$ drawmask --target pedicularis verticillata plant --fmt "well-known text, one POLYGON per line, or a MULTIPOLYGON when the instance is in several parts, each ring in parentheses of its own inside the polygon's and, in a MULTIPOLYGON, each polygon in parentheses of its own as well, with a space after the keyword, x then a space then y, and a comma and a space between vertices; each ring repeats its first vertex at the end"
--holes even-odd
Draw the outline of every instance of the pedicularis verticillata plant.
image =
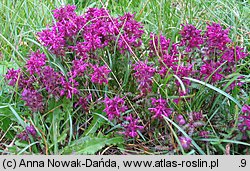
MULTIPOLYGON (((188 103, 192 103, 197 89, 187 77, 196 79, 222 89, 228 84, 227 77, 236 71, 237 66, 247 55, 243 48, 234 45, 229 36, 230 28, 224 29, 219 23, 208 23, 203 31, 190 24, 181 25, 178 41, 174 42, 166 38, 163 33, 145 35, 142 23, 136 21, 133 14, 127 13, 122 16, 112 17, 106 9, 90 8, 82 15, 77 15, 75 6, 69 5, 52 11, 56 21, 49 25, 42 31, 37 33, 39 42, 49 51, 44 53, 40 50, 30 53, 25 66, 17 70, 11 69, 7 71, 6 78, 10 86, 17 86, 22 99, 31 112, 42 115, 46 114, 49 109, 49 101, 57 102, 61 99, 67 99, 71 102, 74 113, 78 113, 83 117, 91 117, 91 113, 100 109, 109 121, 118 126, 112 129, 113 135, 119 134, 125 136, 126 141, 130 141, 130 137, 134 139, 146 139, 151 138, 152 130, 158 129, 159 134, 172 135, 171 130, 166 123, 166 117, 175 122, 187 135, 173 127, 180 140, 173 141, 169 135, 164 143, 172 149, 176 148, 175 143, 178 141, 185 151, 190 149, 192 144, 191 138, 194 139, 214 137, 215 135, 207 124, 209 116, 206 115, 209 101, 216 97, 207 96, 207 100, 203 102, 201 106, 190 110, 188 103), (149 43, 143 40, 150 36, 149 43)), ((250 140, 248 132, 250 128, 250 107, 245 104, 239 118, 232 127, 239 127, 236 132, 238 140, 246 141, 250 140)), ((24 141, 28 141, 30 135, 37 139, 36 125, 30 125, 16 137, 24 141)), ((236 88, 244 88, 243 76, 239 74, 238 78, 231 82, 225 90, 229 94, 236 88)), ((216 118, 215 123, 219 123, 220 118, 216 118)), ((216 131, 221 132, 216 126, 216 131)))

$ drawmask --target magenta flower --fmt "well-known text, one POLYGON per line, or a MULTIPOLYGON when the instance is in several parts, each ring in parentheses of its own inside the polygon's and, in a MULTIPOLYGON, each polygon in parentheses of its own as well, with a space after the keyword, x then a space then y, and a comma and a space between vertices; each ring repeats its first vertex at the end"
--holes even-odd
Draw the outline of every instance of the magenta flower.
POLYGON ((186 51, 189 52, 191 51, 191 49, 195 48, 195 47, 200 49, 200 46, 204 43, 203 38, 201 34, 201 30, 199 30, 194 26, 190 24, 186 24, 188 25, 183 25, 182 24, 183 28, 180 32, 181 36, 181 40, 180 45, 186 47, 186 51))
POLYGON ((70 74, 73 78, 77 77, 81 77, 85 75, 84 74, 87 69, 89 65, 88 63, 84 62, 84 60, 82 59, 78 60, 80 59, 76 59, 72 61, 72 65, 71 74, 70 74))
POLYGON ((161 57, 165 55, 169 55, 173 58, 176 58, 176 55, 179 53, 177 49, 178 45, 174 43, 171 44, 171 40, 170 39, 166 39, 166 37, 161 34, 159 36, 152 33, 151 32, 150 37, 151 39, 149 43, 150 53, 150 57, 156 56, 160 56, 161 57))
POLYGON ((183 126, 183 129, 187 131, 185 132, 187 132, 189 136, 192 136, 196 129, 201 127, 205 125, 204 120, 203 122, 204 117, 202 113, 203 112, 191 112, 189 113, 188 114, 188 119, 187 123, 183 126))
POLYGON ((209 138, 209 133, 210 135, 209 131, 200 131, 199 134, 200 137, 205 138, 209 138))
POLYGON ((118 20, 117 28, 121 31, 122 36, 119 36, 118 43, 118 47, 121 53, 125 53, 123 52, 127 50, 129 51, 139 47, 142 45, 142 36, 144 32, 142 24, 134 19, 135 15, 134 14, 126 13, 124 15, 117 18, 118 20))
POLYGON ((68 42, 72 42, 74 37, 75 36, 82 30, 87 21, 83 16, 77 16, 75 12, 74 12, 76 8, 77 7, 69 5, 55 10, 54 9, 53 14, 54 16, 57 21, 52 27, 46 29, 41 32, 38 33, 38 35, 39 39, 43 46, 48 47, 49 50, 53 53, 57 55, 64 56, 66 51, 69 47, 67 43, 68 42))
POLYGON ((26 64, 27 72, 28 70, 30 74, 33 75, 34 73, 39 74, 41 71, 41 69, 46 63, 47 58, 46 58, 45 54, 41 53, 40 53, 39 49, 38 51, 34 52, 31 53, 30 58, 27 62, 26 64))
POLYGON ((59 21, 68 20, 76 17, 77 16, 75 12, 76 8, 76 6, 74 5, 66 5, 66 6, 59 8, 56 9, 52 11, 53 13, 54 18, 59 21))
POLYGON ((62 74, 60 72, 56 72, 53 68, 49 66, 45 66, 41 73, 40 78, 40 82, 41 80, 42 85, 47 91, 49 95, 53 95, 57 98, 58 98, 66 93, 62 86, 62 83, 65 82, 65 78, 63 78, 62 74))
POLYGON ((66 42, 64 38, 64 34, 60 32, 55 28, 47 28, 46 30, 42 30, 44 31, 38 33, 38 36, 40 41, 43 46, 48 47, 48 48, 52 53, 63 56, 65 54, 65 50, 66 42))
POLYGON ((33 125, 29 125, 31 126, 27 126, 26 129, 27 133, 33 136, 34 137, 36 137, 37 132, 36 131, 36 130, 33 125))
POLYGON ((239 130, 243 133, 243 139, 247 139, 249 138, 246 133, 246 131, 250 131, 250 106, 248 105, 244 105, 242 108, 242 113, 246 114, 239 117, 239 122, 238 126, 239 130))
POLYGON ((23 99, 26 103, 25 106, 28 106, 31 110, 33 112, 39 112, 43 111, 43 97, 38 91, 30 89, 24 89, 22 93, 22 101, 23 99))
POLYGON ((30 140, 29 135, 30 135, 34 138, 36 138, 37 133, 33 125, 29 125, 31 126, 27 126, 26 129, 19 134, 18 133, 17 138, 23 141, 29 141, 30 140))
POLYGON ((220 24, 217 23, 207 24, 207 29, 204 35, 204 40, 205 38, 206 45, 208 49, 208 53, 211 54, 215 53, 218 50, 223 51, 228 48, 227 47, 228 44, 231 43, 231 39, 229 37, 229 29, 225 29, 225 31, 220 24))
POLYGON ((116 96, 112 99, 111 99, 107 97, 104 100, 105 107, 104 112, 106 112, 107 115, 109 120, 113 120, 114 118, 118 118, 122 115, 120 114, 123 113, 128 109, 126 105, 125 106, 125 101, 121 98, 117 96, 116 96))
POLYGON ((225 50, 225 51, 221 57, 222 59, 227 61, 230 62, 234 63, 240 60, 241 59, 245 58, 247 55, 247 53, 244 53, 243 48, 242 48, 238 46, 234 47, 231 47, 225 50))
POLYGON ((108 16, 109 11, 104 8, 88 8, 88 9, 85 14, 85 18, 89 21, 94 21, 99 19, 99 18, 108 16))
POLYGON ((18 77, 19 79, 21 74, 20 69, 16 70, 15 70, 12 68, 8 70, 6 75, 5 76, 6 79, 10 81, 9 82, 8 85, 13 86, 15 86, 17 81, 18 81, 18 77))
POLYGON ((71 99, 74 94, 78 94, 79 92, 77 88, 79 84, 79 83, 74 80, 75 79, 71 79, 68 81, 63 80, 65 79, 61 79, 61 83, 63 88, 61 91, 61 94, 60 95, 62 96, 66 94, 66 97, 69 99, 71 99))
POLYGON ((195 121, 201 121, 204 117, 202 113, 203 112, 190 112, 189 115, 190 120, 197 122, 195 121))
POLYGON ((201 77, 202 76, 204 76, 204 78, 207 82, 208 79, 211 80, 212 83, 215 83, 223 79, 225 77, 222 74, 222 68, 219 66, 223 63, 219 62, 215 62, 210 60, 204 61, 205 65, 204 63, 200 68, 201 77))
POLYGON ((77 102, 74 106, 75 107, 76 107, 80 106, 85 112, 89 111, 89 103, 91 102, 89 102, 92 98, 92 94, 87 95, 89 96, 84 97, 80 97, 77 102))
POLYGON ((77 16, 76 12, 75 14, 76 6, 72 5, 67 5, 67 6, 57 9, 53 10, 53 17, 58 21, 54 24, 53 29, 55 29, 63 36, 65 40, 68 39, 72 41, 73 36, 77 35, 81 30, 83 28, 87 21, 83 16, 77 16))
POLYGON ((128 123, 122 124, 123 128, 124 126, 125 132, 122 133, 127 137, 131 137, 133 138, 137 136, 138 135, 137 131, 139 130, 143 130, 144 127, 139 125, 138 126, 138 122, 139 118, 136 118, 136 119, 132 117, 131 113, 129 116, 125 117, 125 121, 128 123))
MULTIPOLYGON (((187 85, 190 85, 191 84, 189 80, 182 79, 183 77, 187 77, 191 76, 196 72, 193 69, 193 65, 190 65, 184 66, 184 64, 180 64, 182 65, 173 65, 172 68, 175 74, 176 75, 181 79, 183 80, 181 81, 187 85)), ((177 80, 175 81, 176 85, 180 86, 180 82, 177 80)))
POLYGON ((24 131, 19 134, 17 134, 17 138, 23 141, 28 141, 29 139, 28 133, 25 131, 24 131))
POLYGON ((173 56, 167 54, 165 55, 164 55, 160 58, 159 59, 160 66, 158 72, 162 77, 164 77, 169 69, 174 65, 175 59, 174 61, 173 56))
POLYGON ((152 102, 152 106, 154 107, 150 108, 149 107, 149 111, 154 114, 152 118, 156 119, 154 118, 162 119, 163 117, 164 116, 169 117, 172 113, 172 109, 170 108, 168 108, 167 101, 161 98, 157 99, 153 98, 151 98, 152 102))
POLYGON ((140 61, 133 65, 133 70, 136 72, 133 74, 136 79, 137 83, 139 84, 138 88, 141 92, 142 95, 146 95, 147 93, 151 92, 152 88, 152 84, 153 82, 152 80, 154 75, 156 71, 156 69, 154 67, 150 66, 147 65, 147 61, 144 62, 140 61))
POLYGON ((16 70, 13 69, 13 68, 8 70, 6 76, 5 74, 5 79, 9 81, 8 85, 13 86, 13 87, 17 84, 19 89, 29 88, 33 89, 33 83, 35 82, 35 78, 33 77, 28 77, 23 74, 20 69, 16 70))
POLYGON ((179 138, 180 142, 184 150, 185 149, 189 149, 192 141, 191 139, 187 137, 182 136, 180 137, 179 138))
POLYGON ((178 115, 176 118, 176 119, 179 124, 180 125, 184 125, 186 122, 183 116, 182 115, 178 115))
MULTIPOLYGON (((115 42, 116 38, 115 35, 115 29, 114 24, 117 20, 113 18, 110 19, 108 10, 107 10, 103 8, 100 9, 96 8, 89 8, 85 15, 85 17, 88 22, 88 24, 84 27, 83 38, 84 36, 84 41, 85 42, 81 43, 84 47, 83 51, 92 52, 105 47, 109 45, 111 42, 115 42), (112 22, 113 19, 114 23, 112 22)), ((79 48, 78 51, 82 51, 79 48)))
POLYGON ((103 65, 105 66, 100 66, 100 67, 97 65, 92 65, 93 71, 93 73, 89 75, 91 76, 91 81, 94 83, 100 84, 100 85, 104 83, 107 84, 108 84, 108 76, 111 71, 111 70, 108 69, 107 66, 103 65))
POLYGON ((242 108, 242 112, 245 113, 250 113, 250 105, 244 105, 242 108))
POLYGON ((81 58, 82 61, 86 60, 87 58, 88 60, 88 55, 87 51, 88 52, 91 50, 87 47, 87 43, 85 42, 76 42, 76 44, 77 45, 68 47, 73 50, 76 54, 77 57, 81 58))

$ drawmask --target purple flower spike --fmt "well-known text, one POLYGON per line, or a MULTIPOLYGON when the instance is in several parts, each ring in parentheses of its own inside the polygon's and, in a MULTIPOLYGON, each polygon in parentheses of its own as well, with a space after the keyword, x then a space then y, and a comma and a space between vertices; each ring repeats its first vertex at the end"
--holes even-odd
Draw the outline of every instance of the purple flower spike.
POLYGON ((105 66, 103 66, 99 67, 98 65, 94 65, 92 66, 93 70, 94 70, 92 74, 90 74, 91 78, 91 81, 94 83, 101 84, 99 85, 104 84, 102 83, 108 84, 108 76, 111 71, 112 70, 110 70, 105 66))
POLYGON ((17 138, 23 141, 29 141, 30 140, 29 135, 30 135, 35 138, 36 138, 37 132, 34 126, 32 125, 28 126, 27 125, 26 129, 19 134, 18 133, 17 138))
POLYGON ((20 69, 16 70, 15 70, 12 68, 8 70, 6 75, 5 76, 6 79, 10 81, 9 82, 8 85, 12 86, 16 86, 15 85, 18 79, 20 73, 20 69))
POLYGON ((121 98, 117 96, 116 96, 112 99, 108 98, 107 96, 104 101, 105 105, 104 113, 105 111, 107 115, 109 119, 109 120, 113 120, 115 117, 119 117, 118 118, 122 115, 120 114, 124 112, 127 110, 127 106, 125 105, 125 101, 121 98))
POLYGON ((242 108, 242 112, 245 113, 250 113, 250 105, 244 105, 242 108))
POLYGON ((27 62, 26 67, 30 74, 33 75, 34 73, 39 74, 41 70, 41 69, 45 64, 47 59, 45 55, 46 54, 40 53, 39 49, 37 52, 35 52, 31 53, 30 58, 27 62))
POLYGON ((202 65, 200 69, 201 76, 204 76, 204 78, 206 81, 210 78, 213 83, 217 82, 223 79, 225 77, 222 74, 222 68, 219 68, 222 63, 221 62, 217 62, 206 60, 208 61, 204 61, 205 64, 202 65))
POLYGON ((147 93, 151 92, 152 83, 153 83, 152 79, 156 71, 156 69, 151 66, 149 66, 148 67, 147 62, 144 62, 140 61, 133 65, 133 70, 136 72, 133 74, 136 79, 137 83, 139 83, 138 89, 140 90, 142 95, 146 95, 147 93))
POLYGON ((66 46, 66 42, 63 33, 59 32, 58 31, 56 28, 47 28, 46 30, 42 30, 44 31, 38 33, 39 39, 42 45, 46 47, 53 53, 61 56, 65 54, 65 50, 64 47, 66 46))
POLYGON ((26 103, 25 105, 29 107, 32 111, 32 112, 36 112, 40 111, 40 113, 43 109, 43 97, 40 93, 35 90, 29 89, 24 89, 22 93, 22 101, 23 99, 26 103))
POLYGON ((36 131, 36 130, 33 125, 29 125, 31 126, 27 126, 26 129, 27 132, 34 137, 36 137, 37 132, 36 131))
POLYGON ((182 136, 180 137, 179 138, 179 139, 183 148, 185 149, 189 149, 192 141, 191 139, 187 137, 182 136))
POLYGON ((74 5, 69 5, 53 10, 53 15, 56 20, 61 21, 71 19, 76 17, 77 16, 75 12, 76 8, 76 6, 74 5))
POLYGON ((144 32, 142 24, 138 22, 134 19, 134 14, 127 13, 122 16, 118 17, 118 29, 121 30, 122 38, 120 35, 118 41, 118 47, 121 53, 123 53, 127 50, 129 51, 139 47, 142 45, 142 36, 144 32), (125 42, 126 40, 126 44, 125 42))
POLYGON ((164 116, 168 117, 172 114, 172 110, 173 109, 169 108, 168 107, 166 100, 165 100, 161 98, 159 99, 151 98, 153 107, 148 109, 150 110, 150 113, 151 111, 154 115, 153 116, 154 120, 155 118, 162 119, 163 117, 164 116))
POLYGON ((79 59, 76 59, 72 61, 72 65, 71 74, 73 78, 77 77, 81 77, 84 76, 84 73, 87 69, 89 65, 89 64, 83 61, 83 59, 77 60, 79 59))
POLYGON ((208 52, 213 53, 217 50, 223 51, 227 48, 227 44, 231 43, 231 39, 227 36, 229 36, 229 29, 224 30, 220 24, 216 23, 211 23, 213 24, 208 24, 207 29, 207 30, 204 35, 205 40, 207 45, 208 51, 208 52))
POLYGON ((21 132, 21 133, 17 135, 17 138, 23 141, 28 141, 29 139, 29 137, 26 131, 25 131, 21 132))
POLYGON ((139 130, 143 130, 144 127, 139 125, 138 124, 138 120, 139 120, 138 118, 134 119, 131 114, 129 116, 125 117, 125 120, 129 123, 123 124, 123 126, 125 130, 126 131, 122 133, 127 137, 131 137, 133 138, 137 136, 138 135, 137 131, 139 130))
POLYGON ((177 117, 177 121, 179 124, 180 125, 184 125, 186 122, 183 116, 182 115, 178 115, 177 117))
POLYGON ((60 72, 56 72, 53 68, 49 66, 45 66, 41 73, 40 77, 42 84, 43 88, 44 86, 45 88, 50 95, 54 95, 57 99, 65 94, 65 91, 62 86, 63 86, 63 83, 65 83, 65 79, 60 72))
POLYGON ((70 81, 68 82, 63 79, 61 81, 63 88, 61 91, 61 94, 59 95, 64 96, 62 95, 66 94, 66 97, 69 99, 71 99, 74 94, 78 94, 79 92, 77 88, 79 84, 79 83, 74 80, 75 79, 70 79, 70 81))
POLYGON ((203 40, 201 33, 201 30, 199 30, 194 26, 190 24, 186 24, 188 25, 183 25, 183 29, 180 32, 180 33, 182 37, 181 36, 181 41, 180 45, 186 47, 186 51, 189 52, 192 50, 190 49, 196 48, 194 47, 199 48, 200 48, 200 45, 202 45, 204 41, 203 40))
POLYGON ((244 49, 238 46, 235 47, 231 47, 226 50, 225 51, 222 56, 221 58, 224 60, 225 60, 232 63, 239 61, 240 59, 244 59, 247 55, 247 53, 246 53, 242 50, 244 49))
POLYGON ((209 131, 200 131, 199 134, 200 137, 205 138, 209 138, 209 133, 210 135, 209 131))
POLYGON ((239 122, 238 126, 239 130, 244 134, 242 135, 246 138, 244 139, 247 139, 247 136, 246 131, 250 131, 250 106, 248 105, 244 105, 242 108, 242 112, 246 115, 241 115, 239 118, 239 122))
POLYGON ((178 53, 177 47, 178 47, 176 43, 171 44, 171 40, 166 38, 166 37, 161 34, 160 35, 160 36, 151 33, 150 37, 151 37, 152 41, 151 39, 149 43, 150 49, 150 57, 156 56, 160 56, 161 57, 165 55, 169 55, 172 57, 170 58, 175 58, 178 53))

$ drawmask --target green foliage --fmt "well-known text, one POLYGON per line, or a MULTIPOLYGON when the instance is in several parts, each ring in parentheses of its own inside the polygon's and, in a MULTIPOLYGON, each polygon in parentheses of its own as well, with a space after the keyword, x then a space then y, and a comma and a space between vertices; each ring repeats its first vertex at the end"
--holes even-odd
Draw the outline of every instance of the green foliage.
POLYGON ((73 142, 71 146, 66 147, 62 150, 62 154, 78 154, 76 155, 85 154, 95 154, 105 146, 116 145, 122 144, 124 142, 123 137, 119 136, 112 137, 112 138, 109 136, 104 136, 100 134, 96 137, 91 137, 87 136, 80 139, 75 142, 73 142))

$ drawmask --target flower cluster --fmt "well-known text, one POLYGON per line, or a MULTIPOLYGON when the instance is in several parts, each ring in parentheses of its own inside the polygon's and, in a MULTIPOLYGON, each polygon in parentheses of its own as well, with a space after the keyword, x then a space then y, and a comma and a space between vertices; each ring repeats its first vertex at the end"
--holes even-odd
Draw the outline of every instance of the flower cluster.
POLYGON ((125 136, 134 138, 135 137, 138 135, 137 130, 143 130, 144 127, 139 125, 138 124, 138 120, 140 119, 136 118, 136 119, 132 117, 131 113, 129 116, 125 117, 125 119, 126 123, 124 124, 123 125, 123 126, 125 130, 126 131, 122 133, 125 135, 125 136))
POLYGON ((27 126, 25 130, 19 134, 18 133, 17 138, 23 141, 28 141, 29 139, 29 135, 33 137, 34 138, 36 138, 37 134, 36 130, 33 125, 29 125, 31 126, 27 126))
POLYGON ((184 125, 186 122, 183 116, 184 115, 178 115, 176 118, 177 121, 179 125, 184 125))
POLYGON ((118 17, 118 22, 117 27, 120 31, 121 29, 121 38, 119 38, 118 42, 118 46, 122 54, 124 51, 128 50, 130 51, 141 46, 142 45, 142 41, 141 38, 144 32, 143 27, 140 23, 134 20, 134 14, 127 13, 122 16, 118 17))
POLYGON ((89 64, 84 61, 82 57, 81 59, 76 59, 72 61, 72 67, 70 75, 74 78, 77 77, 83 77, 85 73, 85 71, 87 71, 89 64))
MULTIPOLYGON (((172 42, 161 34, 159 36, 151 33, 151 40, 149 41, 150 57, 158 57, 159 68, 157 72, 164 78, 168 73, 172 73, 179 77, 185 85, 190 85, 189 81, 182 77, 193 77, 210 83, 217 84, 224 79, 230 74, 236 70, 237 62, 241 59, 245 58, 248 54, 244 52, 244 49, 238 46, 234 46, 229 36, 229 29, 224 29, 220 24, 216 23, 209 24, 209 22, 205 31, 201 31, 194 26, 190 24, 182 25, 182 29, 180 32, 180 44, 172 42), (183 53, 183 47, 186 50, 183 53), (189 52, 197 52, 195 54, 189 52), (202 61, 198 60, 202 58, 202 61), (198 49, 197 51, 194 49, 198 49)), ((229 87, 229 89, 233 89, 236 85, 241 86, 242 82, 237 83, 234 81, 229 87)), ((175 84, 178 86, 180 86, 179 82, 176 79, 175 84)))
POLYGON ((37 52, 32 52, 30 56, 30 59, 27 61, 26 66, 27 70, 30 74, 31 75, 36 74, 34 73, 39 74, 40 74, 41 70, 42 67, 45 66, 47 58, 46 58, 45 54, 41 53, 40 53, 39 49, 37 52))
POLYGON ((204 126, 206 124, 203 121, 204 117, 202 113, 203 112, 192 112, 188 113, 188 119, 187 123, 183 126, 183 129, 186 130, 190 137, 191 136, 192 136, 195 130, 200 127, 204 126))
POLYGON ((238 127, 239 129, 243 134, 243 139, 247 139, 246 131, 250 131, 250 106, 248 105, 244 105, 242 108, 242 113, 246 114, 244 115, 239 117, 239 123, 238 127))
POLYGON ((153 83, 152 79, 156 71, 156 69, 154 67, 150 66, 147 65, 147 61, 145 62, 140 61, 133 65, 133 70, 136 72, 133 74, 136 79, 137 83, 139 84, 138 88, 140 91, 142 95, 146 95, 147 93, 151 92, 152 88, 151 89, 153 83))
POLYGON ((78 103, 75 103, 74 107, 79 107, 80 106, 85 112, 89 111, 89 102, 90 102, 92 98, 92 94, 87 95, 89 96, 83 97, 79 97, 79 98, 77 102, 78 103))
POLYGON ((233 63, 239 61, 241 59, 245 58, 247 55, 248 54, 243 51, 244 49, 238 46, 235 47, 230 47, 226 49, 223 53, 221 57, 223 59, 221 60, 227 61, 231 63, 233 63))
POLYGON ((209 54, 210 54, 214 55, 218 50, 220 51, 224 51, 226 48, 227 50, 227 46, 231 41, 231 39, 229 37, 229 31, 231 30, 227 29, 223 30, 222 26, 218 23, 214 23, 210 24, 208 22, 207 29, 204 34, 204 38, 205 40, 206 46, 208 49, 209 54))
POLYGON ((96 65, 93 65, 92 67, 93 69, 93 73, 89 76, 91 76, 91 81, 94 83, 103 84, 103 83, 108 84, 108 74, 112 71, 108 69, 107 66, 103 65, 105 66, 100 66, 100 67, 96 65))
POLYGON ((131 115, 133 114, 131 114, 128 116, 122 116, 122 112, 123 114, 128 108, 125 104, 125 103, 124 99, 119 97, 120 96, 116 96, 112 99, 111 99, 107 97, 104 100, 105 105, 105 109, 103 110, 107 115, 109 120, 116 120, 117 123, 121 123, 122 128, 123 126, 124 132, 121 133, 127 137, 131 137, 134 138, 138 135, 137 131, 143 130, 144 127, 139 125, 138 126, 139 118, 136 118, 131 115))
POLYGON ((40 93, 35 90, 29 89, 24 89, 22 93, 22 101, 23 99, 26 103, 25 105, 29 107, 32 111, 32 112, 36 112, 44 110, 43 109, 43 97, 40 93))
POLYGON ((12 86, 16 86, 14 85, 16 84, 19 79, 20 81, 20 69, 16 70, 15 70, 12 68, 8 70, 6 75, 5 76, 6 79, 10 81, 9 82, 8 85, 12 86))
POLYGON ((70 40, 71 42, 73 37, 78 35, 79 33, 83 28, 87 21, 83 16, 78 16, 75 12, 76 6, 68 5, 67 6, 54 10, 53 13, 54 18, 58 21, 51 26, 53 27, 49 27, 41 32, 38 33, 39 39, 44 46, 48 48, 51 52, 57 55, 63 56, 69 47, 70 46, 66 43, 70 40))
POLYGON ((203 43, 204 42, 203 38, 201 34, 201 30, 198 30, 197 28, 190 24, 186 24, 188 25, 183 25, 182 24, 183 28, 180 32, 181 37, 180 46, 182 46, 186 47, 186 51, 189 52, 194 48, 199 48, 200 50, 200 47, 203 43))
POLYGON ((205 63, 200 67, 200 72, 202 77, 204 77, 205 81, 207 81, 211 79, 211 82, 217 82, 223 79, 225 77, 222 74, 221 62, 215 62, 211 60, 207 60, 203 62, 205 63))
POLYGON ((84 15, 79 16, 75 13, 76 7, 71 5, 66 6, 55 10, 54 9, 53 14, 56 21, 53 25, 42 32, 38 33, 39 39, 44 46, 48 47, 51 52, 58 55, 63 56, 67 50, 72 49, 76 52, 77 56, 85 58, 93 52, 99 49, 101 49, 115 43, 118 36, 118 48, 120 51, 122 53, 127 50, 133 49, 141 46, 142 42, 141 38, 143 33, 144 33, 142 24, 134 20, 134 15, 128 13, 123 15, 116 18, 110 16, 109 11, 103 8, 89 8, 84 15), (73 43, 75 38, 76 39, 75 43, 73 43))
POLYGON ((117 96, 116 96, 112 99, 111 99, 107 97, 106 97, 104 101, 105 105, 104 113, 105 111, 107 115, 109 119, 110 120, 114 120, 112 119, 119 117, 117 118, 121 117, 121 113, 125 112, 128 109, 126 105, 125 106, 125 102, 124 99, 117 96))
POLYGON ((53 68, 49 66, 45 66, 40 75, 41 83, 42 83, 42 87, 44 87, 47 91, 49 95, 53 95, 58 98, 62 95, 63 95, 64 90, 63 92, 61 85, 63 78, 62 74, 60 72, 56 72, 53 68))
POLYGON ((156 119, 154 118, 162 119, 163 117, 164 116, 169 117, 172 113, 172 109, 170 108, 168 108, 167 101, 165 99, 161 98, 157 99, 155 98, 151 98, 152 102, 152 106, 154 107, 149 108, 149 111, 154 114, 152 118, 156 119))
POLYGON ((30 59, 26 63, 26 71, 29 72, 29 76, 20 70, 9 69, 5 77, 9 81, 9 85, 15 86, 17 82, 18 87, 22 90, 22 98, 26 103, 25 105, 29 107, 32 112, 43 112, 43 90, 44 88, 49 96, 53 96, 57 99, 65 95, 67 98, 71 98, 73 94, 78 94, 77 86, 79 85, 75 80, 71 79, 68 81, 66 81, 66 77, 60 72, 55 71, 51 66, 46 65, 47 59, 44 53, 39 52, 41 51, 31 52, 30 59), (38 83, 40 87, 36 88, 38 83))
POLYGON ((180 142, 184 150, 185 149, 189 149, 192 141, 191 139, 187 137, 182 136, 180 137, 179 138, 180 142))
POLYGON ((177 47, 179 46, 175 43, 171 42, 171 40, 166 38, 166 37, 162 35, 163 34, 158 35, 151 33, 150 38, 152 39, 149 42, 150 54, 149 52, 150 57, 158 56, 161 57, 165 55, 169 55, 173 57, 177 57, 174 55, 177 55, 179 53, 177 47))

